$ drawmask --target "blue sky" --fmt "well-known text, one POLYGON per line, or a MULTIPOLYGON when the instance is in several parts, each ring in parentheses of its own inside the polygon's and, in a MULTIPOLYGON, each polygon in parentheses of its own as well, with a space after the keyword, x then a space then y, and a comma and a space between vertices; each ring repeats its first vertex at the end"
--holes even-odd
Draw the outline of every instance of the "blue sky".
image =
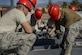
MULTIPOLYGON (((3 4, 7 5, 10 5, 10 0, 0 0, 0 5, 5 5, 3 4)), ((48 3, 48 0, 37 0, 38 5, 40 3, 48 3)), ((62 1, 71 2, 73 0, 52 0, 53 3, 58 1, 62 1)), ((16 5, 16 2, 19 0, 14 0, 14 4, 16 5)), ((82 2, 82 0, 78 0, 81 2, 82 2)))

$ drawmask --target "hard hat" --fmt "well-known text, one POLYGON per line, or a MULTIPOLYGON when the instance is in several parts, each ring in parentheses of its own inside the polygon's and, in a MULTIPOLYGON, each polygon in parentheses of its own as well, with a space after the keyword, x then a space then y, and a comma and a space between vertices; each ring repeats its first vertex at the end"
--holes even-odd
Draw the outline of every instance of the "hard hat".
POLYGON ((58 16, 59 18, 60 8, 58 4, 54 4, 50 6, 48 10, 48 12, 50 16, 51 19, 54 20, 54 21, 59 19, 58 16))
POLYGON ((16 3, 18 4, 22 4, 29 9, 31 9, 31 5, 29 1, 30 0, 20 0, 16 3))
POLYGON ((38 9, 36 9, 34 15, 35 16, 35 20, 40 20, 42 16, 42 10, 38 9))
POLYGON ((33 7, 35 7, 37 2, 36 0, 29 0, 33 5, 33 7))
POLYGON ((77 10, 76 6, 70 5, 69 8, 70 9, 74 11, 78 11, 77 10))

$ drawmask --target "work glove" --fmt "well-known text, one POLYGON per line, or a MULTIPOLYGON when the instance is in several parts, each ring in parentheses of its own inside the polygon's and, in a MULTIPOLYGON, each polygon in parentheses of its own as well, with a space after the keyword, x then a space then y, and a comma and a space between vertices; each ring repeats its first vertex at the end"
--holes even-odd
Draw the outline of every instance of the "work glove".
POLYGON ((34 30, 33 33, 36 34, 36 30, 34 30))
POLYGON ((57 39, 60 39, 62 34, 60 30, 56 30, 56 33, 55 31, 57 39))

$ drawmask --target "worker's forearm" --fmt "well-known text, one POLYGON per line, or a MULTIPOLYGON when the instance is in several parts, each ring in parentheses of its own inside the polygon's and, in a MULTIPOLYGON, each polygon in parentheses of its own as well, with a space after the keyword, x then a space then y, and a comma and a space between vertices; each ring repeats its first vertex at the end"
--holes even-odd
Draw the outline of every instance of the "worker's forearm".
POLYGON ((49 34, 51 35, 55 30, 55 26, 50 32, 49 34))

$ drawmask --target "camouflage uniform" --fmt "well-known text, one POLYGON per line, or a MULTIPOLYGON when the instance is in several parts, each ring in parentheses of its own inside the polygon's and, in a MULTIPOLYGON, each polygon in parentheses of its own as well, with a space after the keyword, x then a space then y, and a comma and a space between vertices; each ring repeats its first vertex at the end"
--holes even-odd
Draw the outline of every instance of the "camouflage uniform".
POLYGON ((34 43, 36 39, 36 36, 32 33, 33 34, 29 34, 21 32, 16 32, 18 33, 6 33, 0 34, 0 42, 1 40, 0 48, 4 50, 10 49, 11 48, 18 47, 18 50, 20 50, 16 52, 20 55, 27 55, 27 51, 28 53, 30 49, 34 43))
MULTIPOLYGON (((23 12, 15 8, 13 9, 12 9, 4 15, 3 16, 0 20, 0 51, 4 53, 6 55, 8 55, 5 53, 8 53, 3 51, 7 50, 12 49, 17 47, 16 55, 18 54, 21 55, 27 55, 27 54, 34 43, 36 39, 35 33, 34 35, 33 33, 29 34, 24 32, 16 32, 18 25, 22 23, 27 21, 25 16, 23 12)), ((9 54, 12 55, 13 55, 13 53, 9 54)), ((12 51, 8 51, 9 53, 12 51)))
POLYGON ((61 16, 60 16, 60 19, 57 21, 54 22, 56 28, 56 30, 60 30, 60 25, 61 25, 65 27, 65 32, 63 38, 62 44, 64 44, 65 47, 66 47, 65 55, 71 55, 72 46, 73 46, 74 41, 77 36, 78 35, 80 30, 82 30, 82 20, 81 20, 81 17, 75 12, 67 8, 63 8, 63 9, 61 9, 61 16), (65 43, 65 44, 64 43, 65 43))
POLYGON ((78 37, 80 29, 81 31, 82 29, 82 20, 81 20, 77 22, 72 24, 71 26, 70 24, 69 31, 67 37, 68 47, 66 51, 65 55, 72 55, 68 53, 71 53, 72 47, 74 45, 74 41, 76 37, 78 37))

